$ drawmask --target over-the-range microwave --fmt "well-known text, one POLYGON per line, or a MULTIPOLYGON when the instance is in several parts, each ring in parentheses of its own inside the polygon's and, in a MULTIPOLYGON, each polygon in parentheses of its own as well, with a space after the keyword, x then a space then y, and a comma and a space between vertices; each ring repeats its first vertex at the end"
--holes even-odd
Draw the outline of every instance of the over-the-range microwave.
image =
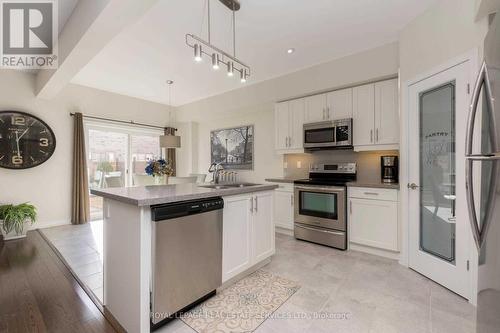
POLYGON ((353 129, 353 119, 351 118, 336 120, 304 124, 304 137, 303 135, 304 142, 303 146, 305 150, 336 149, 352 149, 353 147, 352 139, 353 129))

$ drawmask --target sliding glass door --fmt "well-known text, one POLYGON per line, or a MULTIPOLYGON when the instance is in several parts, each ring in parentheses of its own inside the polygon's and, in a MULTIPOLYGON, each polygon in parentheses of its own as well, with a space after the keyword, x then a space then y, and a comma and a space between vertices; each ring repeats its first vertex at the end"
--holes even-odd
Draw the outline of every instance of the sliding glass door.
MULTIPOLYGON (((113 124, 96 122, 85 122, 86 133, 87 161, 89 188, 103 188, 124 187, 144 185, 150 180, 144 171, 148 160, 161 155, 159 144, 159 136, 163 134, 162 131, 154 130, 133 126, 117 126, 113 124)), ((91 220, 102 220, 102 197, 90 195, 91 220)))

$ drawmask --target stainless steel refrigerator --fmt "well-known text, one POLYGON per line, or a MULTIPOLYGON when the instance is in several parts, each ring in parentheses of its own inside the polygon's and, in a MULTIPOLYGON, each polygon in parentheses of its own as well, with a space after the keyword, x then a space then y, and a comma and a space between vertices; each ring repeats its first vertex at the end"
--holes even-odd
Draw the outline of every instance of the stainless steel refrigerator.
POLYGON ((477 332, 486 333, 500 332, 500 27, 500 13, 492 19, 484 46, 484 59, 473 93, 468 122, 466 148, 466 167, 467 199, 472 232, 479 252, 478 283, 477 332))

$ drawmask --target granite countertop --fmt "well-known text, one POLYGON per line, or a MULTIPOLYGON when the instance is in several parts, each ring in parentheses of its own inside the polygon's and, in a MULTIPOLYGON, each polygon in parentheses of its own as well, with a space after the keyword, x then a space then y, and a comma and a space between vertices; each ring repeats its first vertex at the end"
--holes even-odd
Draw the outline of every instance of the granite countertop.
POLYGON ((260 184, 252 186, 240 187, 221 189, 213 189, 201 187, 204 184, 179 184, 175 185, 160 185, 118 188, 96 189, 91 189, 91 194, 137 206, 147 206, 168 203, 184 201, 214 197, 235 195, 260 191, 273 190, 278 186, 269 184, 260 184))
POLYGON ((280 177, 276 178, 269 178, 264 180, 268 182, 281 183, 293 183, 294 181, 300 179, 298 178, 293 178, 283 177, 280 177))
POLYGON ((376 182, 355 181, 351 182, 348 182, 346 185, 349 187, 360 187, 375 188, 396 189, 400 190, 400 184, 398 183, 390 183, 376 182))

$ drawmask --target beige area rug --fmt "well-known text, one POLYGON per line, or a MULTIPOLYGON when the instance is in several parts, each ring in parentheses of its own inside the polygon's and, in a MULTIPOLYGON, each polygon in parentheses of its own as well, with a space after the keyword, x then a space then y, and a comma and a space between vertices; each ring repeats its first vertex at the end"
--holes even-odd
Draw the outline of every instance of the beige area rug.
POLYGON ((225 332, 252 332, 301 287, 295 282, 261 270, 259 270, 249 276, 244 278, 198 306, 181 316, 182 320, 193 329, 200 333, 225 332))

